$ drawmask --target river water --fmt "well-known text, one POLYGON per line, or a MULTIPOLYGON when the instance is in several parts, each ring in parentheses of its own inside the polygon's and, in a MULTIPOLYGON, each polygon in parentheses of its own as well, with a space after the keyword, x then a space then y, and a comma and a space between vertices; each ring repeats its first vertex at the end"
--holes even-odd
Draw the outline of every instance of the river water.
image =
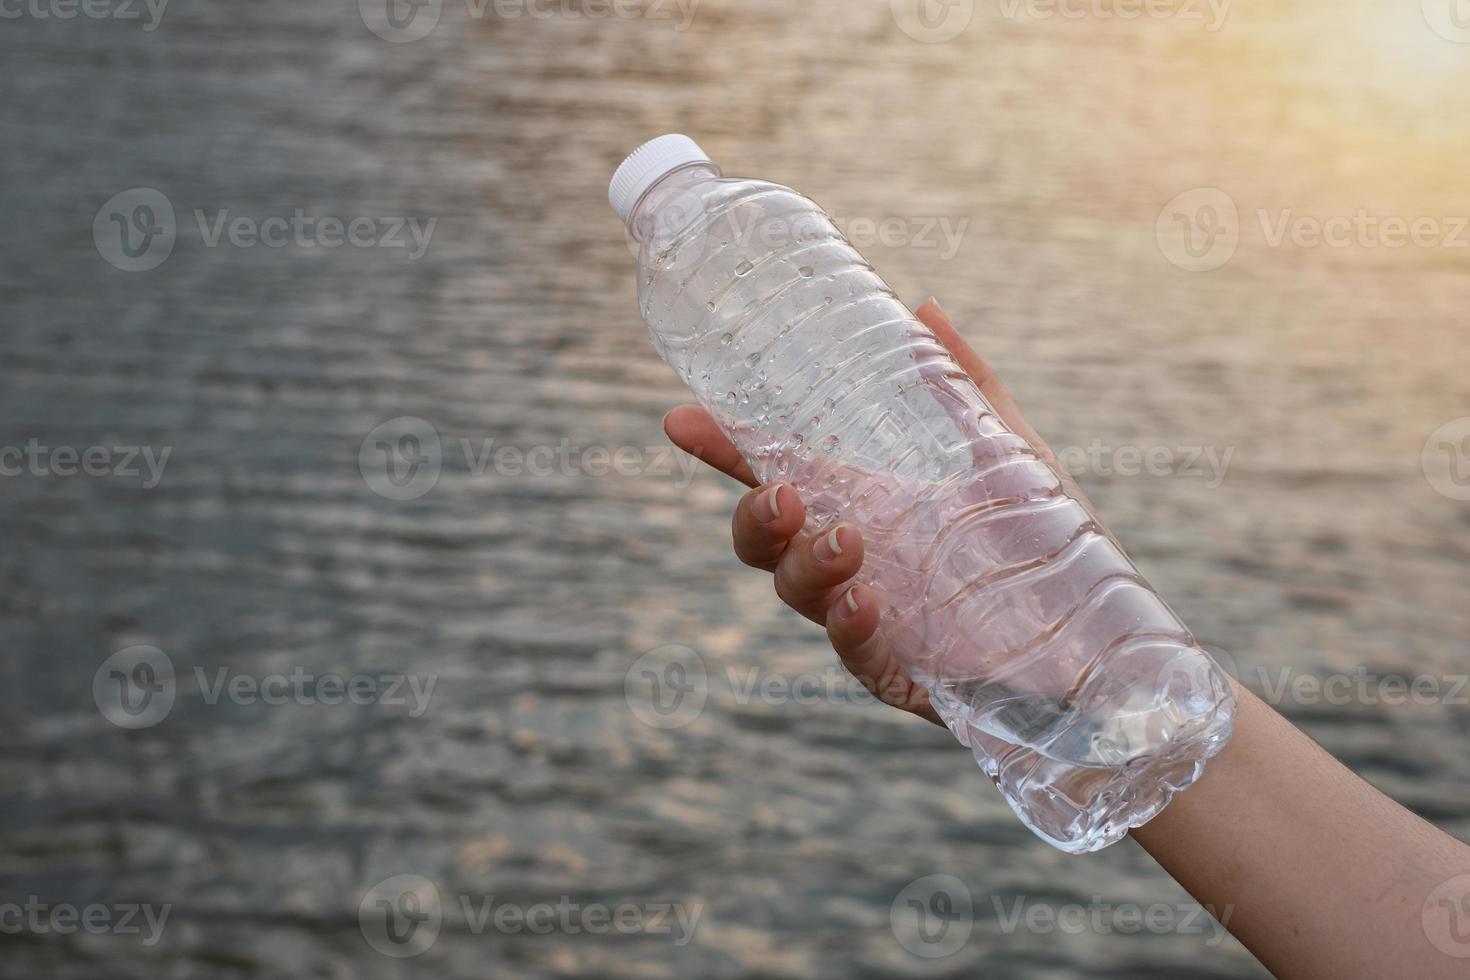
POLYGON ((110 928, 64 932, 49 912, 1 939, 0 975, 61 977, 878 977, 1263 976, 1131 842, 1079 859, 1033 840, 945 733, 868 702, 836 671, 820 631, 778 606, 767 579, 729 554, 727 520, 740 489, 667 453, 658 420, 682 394, 636 321, 631 255, 604 198, 621 154, 660 131, 690 132, 727 167, 802 187, 824 204, 912 305, 934 294, 1000 371, 1154 583, 1206 642, 1347 764, 1452 834, 1470 835, 1470 715, 1455 684, 1470 654, 1463 430, 1430 434, 1470 412, 1465 160, 1470 48, 1436 34, 1418 8, 1320 2, 1128 19, 1110 5, 978 4, 962 33, 938 43, 884 2, 750 0, 634 6, 431 3, 404 28, 349 2, 173 2, 157 18, 142 4, 66 19, 40 1, 1 25, 0 447, 12 449, 1 485, 0 900, 15 908, 103 905, 110 928), (1420 242, 1392 247, 1358 219, 1331 245, 1310 232, 1359 215, 1430 219, 1420 242), (406 944, 383 939, 382 896, 424 930, 406 944), (168 912, 157 935, 123 928, 126 905, 168 912), (1384 678, 1426 681, 1438 693, 1401 705, 1384 678), (650 677, 680 681, 694 701, 649 701, 650 677), (1138 931, 1125 911, 1158 904, 1165 926, 1138 931), (93 453, 94 473, 73 473, 66 448, 93 453))

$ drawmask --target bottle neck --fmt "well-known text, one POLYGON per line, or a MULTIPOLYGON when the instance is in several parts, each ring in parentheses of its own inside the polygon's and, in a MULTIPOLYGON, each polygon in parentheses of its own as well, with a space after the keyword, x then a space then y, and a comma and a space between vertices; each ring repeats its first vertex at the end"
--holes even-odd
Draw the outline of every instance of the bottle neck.
POLYGON ((681 213, 676 220, 688 220, 699 207, 699 203, 687 193, 694 185, 721 177, 722 173, 718 166, 709 161, 689 164, 667 173, 646 190, 631 212, 627 227, 636 241, 643 242, 657 226, 660 213, 673 204, 681 213), (691 206, 684 206, 686 200, 691 206))

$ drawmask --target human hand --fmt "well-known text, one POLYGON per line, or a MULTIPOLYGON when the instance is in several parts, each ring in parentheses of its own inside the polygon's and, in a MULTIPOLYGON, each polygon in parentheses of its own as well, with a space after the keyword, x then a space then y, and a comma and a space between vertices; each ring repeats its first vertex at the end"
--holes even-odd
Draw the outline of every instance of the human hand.
MULTIPOLYGON (((842 523, 816 534, 804 533, 806 506, 794 487, 782 482, 759 485, 750 467, 704 407, 688 403, 669 412, 664 421, 665 432, 678 447, 752 488, 737 505, 732 524, 735 554, 746 564, 773 573, 776 593, 790 607, 827 629, 829 639, 845 668, 881 701, 942 725, 923 687, 914 681, 887 646, 879 627, 882 605, 871 587, 852 583, 863 563, 863 538, 857 527, 842 523)), ((1091 505, 1024 417, 998 375, 964 340, 935 300, 929 299, 915 313, 975 383, 1002 421, 1014 432, 1026 439, 1057 473, 1068 493, 1091 509, 1091 505)))

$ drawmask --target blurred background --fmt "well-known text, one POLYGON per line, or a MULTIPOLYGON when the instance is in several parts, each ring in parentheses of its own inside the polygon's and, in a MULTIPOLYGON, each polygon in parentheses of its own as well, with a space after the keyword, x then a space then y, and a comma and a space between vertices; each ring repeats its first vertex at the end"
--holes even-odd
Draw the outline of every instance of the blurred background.
POLYGON ((1470 136, 1470 11, 1444 2, 940 0, 255 0, 0 0, 0 240, 0 672, 0 976, 105 977, 1259 977, 1264 971, 1130 841, 1085 858, 1055 853, 1023 829, 965 752, 940 731, 871 702, 839 673, 821 632, 778 605, 768 580, 729 553, 728 517, 741 489, 667 449, 659 418, 686 394, 649 345, 633 299, 634 258, 604 194, 622 155, 663 131, 690 133, 729 171, 789 183, 819 200, 912 306, 933 294, 1001 373, 1152 581, 1227 665, 1353 769, 1451 834, 1470 836, 1467 572, 1470 549, 1470 189, 1463 177, 1470 136), (1125 911, 1165 908, 1146 929, 1125 911))

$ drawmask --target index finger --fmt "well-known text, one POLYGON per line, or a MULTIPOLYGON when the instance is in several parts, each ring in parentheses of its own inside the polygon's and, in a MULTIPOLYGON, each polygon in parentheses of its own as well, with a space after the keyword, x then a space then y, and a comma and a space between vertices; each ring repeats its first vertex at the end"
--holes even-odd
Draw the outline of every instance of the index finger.
POLYGON ((711 466, 751 487, 757 486, 758 482, 754 474, 735 446, 721 430, 708 411, 698 404, 684 404, 670 411, 663 420, 665 432, 676 446, 711 466))
POLYGON ((1026 440, 1056 472, 1069 493, 1076 498, 1096 517, 1096 510, 1050 447, 1025 418, 1005 384, 985 359, 969 345, 937 302, 931 297, 915 311, 915 316, 931 330, 943 346, 948 349, 958 365, 970 376, 1002 421, 1014 432, 1026 440))

